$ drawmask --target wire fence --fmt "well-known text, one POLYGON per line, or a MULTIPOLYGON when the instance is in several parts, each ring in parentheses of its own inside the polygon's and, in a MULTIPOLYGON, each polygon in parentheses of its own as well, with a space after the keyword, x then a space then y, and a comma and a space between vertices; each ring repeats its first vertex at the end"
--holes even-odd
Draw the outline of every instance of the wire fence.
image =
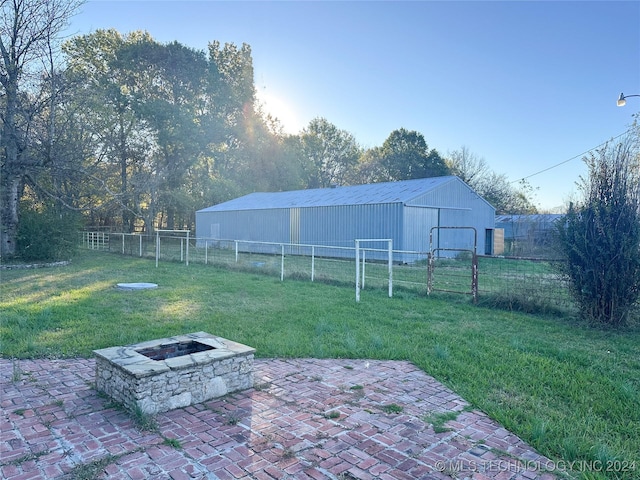
POLYGON ((575 305, 571 297, 567 279, 559 272, 560 260, 554 259, 542 259, 511 257, 479 257, 478 262, 479 281, 478 296, 480 302, 494 306, 514 310, 537 312, 566 312, 575 310, 575 305))
POLYGON ((357 277, 361 290, 388 289, 393 281, 393 290, 423 295, 431 294, 436 296, 460 294, 475 298, 480 304, 513 310, 537 312, 566 312, 574 309, 566 282, 557 269, 557 260, 532 259, 478 256, 476 294, 473 285, 473 255, 465 251, 454 258, 435 258, 428 252, 392 251, 392 271, 386 259, 388 250, 360 247, 360 269, 355 268, 356 247, 344 247, 194 238, 181 233, 165 232, 150 235, 101 232, 82 232, 82 248, 139 257, 153 258, 158 262, 200 263, 226 269, 273 276, 282 280, 291 279, 354 286, 357 277))

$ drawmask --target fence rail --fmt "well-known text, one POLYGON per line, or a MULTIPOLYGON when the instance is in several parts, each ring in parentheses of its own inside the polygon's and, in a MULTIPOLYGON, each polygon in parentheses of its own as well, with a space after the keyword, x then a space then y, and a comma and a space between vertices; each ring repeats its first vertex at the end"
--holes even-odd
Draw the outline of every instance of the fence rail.
MULTIPOLYGON (((478 302, 512 309, 538 311, 561 311, 574 310, 565 281, 557 271, 554 260, 509 258, 484 256, 477 256, 476 278, 474 287, 472 255, 464 252, 454 258, 439 258, 429 252, 419 252, 392 250, 392 273, 387 262, 388 250, 360 246, 362 267, 361 289, 388 289, 392 277, 394 289, 420 294, 453 292, 469 294, 475 292, 478 302)), ((281 279, 295 279, 354 286, 355 280, 355 247, 341 247, 321 245, 309 245, 198 238, 167 232, 159 232, 155 235, 97 232, 82 232, 81 244, 85 249, 107 251, 124 255, 151 258, 164 262, 196 263, 275 276, 281 279)))

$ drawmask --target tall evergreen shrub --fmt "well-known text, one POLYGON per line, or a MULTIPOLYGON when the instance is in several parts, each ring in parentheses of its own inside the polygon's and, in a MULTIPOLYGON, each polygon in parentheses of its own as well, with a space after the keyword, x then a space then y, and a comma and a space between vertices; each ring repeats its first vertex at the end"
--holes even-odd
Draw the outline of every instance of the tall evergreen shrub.
POLYGON ((557 225, 559 251, 564 261, 560 267, 569 280, 571 291, 581 313, 588 322, 620 326, 626 323, 640 299, 640 159, 638 145, 638 135, 634 134, 619 144, 609 145, 591 154, 584 159, 588 167, 588 179, 582 179, 580 187, 585 197, 578 204, 571 205, 564 221, 557 225))

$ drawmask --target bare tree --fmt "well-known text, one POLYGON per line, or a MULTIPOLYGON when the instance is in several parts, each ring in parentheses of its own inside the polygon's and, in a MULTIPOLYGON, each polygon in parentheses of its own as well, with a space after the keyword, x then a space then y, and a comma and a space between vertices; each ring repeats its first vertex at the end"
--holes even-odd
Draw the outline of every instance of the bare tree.
POLYGON ((457 176, 466 183, 473 186, 479 182, 484 178, 491 175, 491 170, 485 159, 471 152, 467 146, 463 146, 459 149, 449 153, 445 161, 452 174, 457 176))
POLYGON ((529 214, 538 212, 531 198, 532 188, 525 180, 521 182, 519 188, 515 188, 508 180, 505 174, 498 174, 491 169, 485 159, 471 152, 465 145, 458 150, 448 153, 448 157, 445 161, 452 174, 456 175, 471 187, 486 200, 495 207, 497 214, 529 214))
POLYGON ((15 254, 19 218, 18 207, 25 176, 37 161, 29 155, 29 127, 41 99, 35 100, 32 91, 38 80, 44 77, 54 78, 53 65, 53 54, 58 36, 82 2, 78 0, 0 0, 0 80, 3 90, 0 94, 0 118, 1 122, 0 153, 0 257, 15 254))

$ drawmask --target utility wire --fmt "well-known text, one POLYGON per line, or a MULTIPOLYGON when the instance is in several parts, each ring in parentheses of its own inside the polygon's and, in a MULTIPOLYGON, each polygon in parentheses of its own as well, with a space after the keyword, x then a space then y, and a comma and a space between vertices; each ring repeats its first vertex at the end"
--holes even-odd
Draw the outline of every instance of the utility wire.
POLYGON ((553 169, 569 162, 578 158, 582 157, 592 151, 603 146, 612 141, 628 133, 631 129, 626 131, 586 151, 568 159, 539 171, 529 175, 513 181, 510 183, 516 183, 521 182, 535 176, 553 169))

